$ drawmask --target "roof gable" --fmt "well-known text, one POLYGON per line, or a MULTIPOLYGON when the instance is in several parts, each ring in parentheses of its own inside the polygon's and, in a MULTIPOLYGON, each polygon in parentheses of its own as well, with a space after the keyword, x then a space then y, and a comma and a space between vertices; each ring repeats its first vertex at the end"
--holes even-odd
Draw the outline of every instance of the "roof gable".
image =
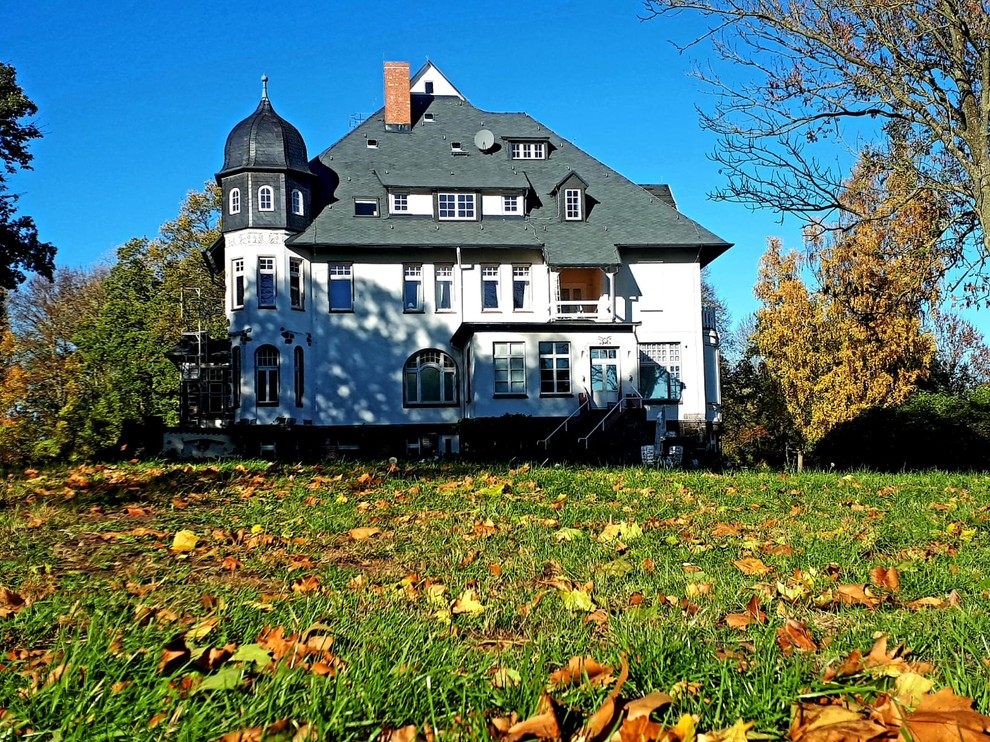
POLYGON ((425 65, 410 79, 410 93, 417 94, 451 97, 455 97, 461 100, 467 100, 460 92, 433 63, 428 60, 425 65), (427 83, 432 83, 432 91, 427 91, 427 83))

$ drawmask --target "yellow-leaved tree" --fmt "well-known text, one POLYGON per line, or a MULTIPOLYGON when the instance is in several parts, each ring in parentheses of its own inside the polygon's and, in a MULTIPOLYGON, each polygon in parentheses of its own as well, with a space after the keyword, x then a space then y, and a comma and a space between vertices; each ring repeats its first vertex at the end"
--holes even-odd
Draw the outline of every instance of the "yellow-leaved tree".
POLYGON ((928 372, 935 350, 934 340, 922 330, 922 315, 939 304, 939 281, 946 263, 941 237, 948 223, 948 210, 941 195, 919 187, 909 166, 890 171, 888 161, 880 168, 879 153, 869 152, 863 153, 844 191, 850 206, 873 217, 815 237, 807 255, 783 254, 779 241, 772 239, 761 262, 755 294, 761 302, 753 341, 774 379, 778 382, 798 436, 798 468, 802 470, 804 453, 833 428, 872 408, 900 404, 928 372), (817 278, 818 289, 809 289, 804 278, 817 278))

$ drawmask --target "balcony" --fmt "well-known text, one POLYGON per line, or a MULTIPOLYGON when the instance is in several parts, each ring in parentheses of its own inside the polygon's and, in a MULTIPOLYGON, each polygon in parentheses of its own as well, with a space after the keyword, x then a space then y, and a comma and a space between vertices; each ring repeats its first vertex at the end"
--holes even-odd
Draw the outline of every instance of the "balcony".
POLYGON ((556 298, 551 305, 551 320, 585 320, 595 322, 613 322, 614 282, 607 279, 607 275, 603 270, 594 268, 571 268, 552 272, 556 298))

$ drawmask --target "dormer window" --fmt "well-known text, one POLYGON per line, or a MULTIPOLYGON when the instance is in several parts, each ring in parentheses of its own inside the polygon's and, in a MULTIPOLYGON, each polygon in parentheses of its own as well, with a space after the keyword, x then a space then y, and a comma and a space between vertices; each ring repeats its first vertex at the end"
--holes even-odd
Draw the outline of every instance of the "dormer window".
POLYGON ((239 188, 233 188, 229 194, 229 214, 236 214, 240 213, 241 207, 241 196, 239 188))
POLYGON ((376 139, 368 139, 367 142, 367 147, 370 148, 378 148, 378 140, 376 139))
POLYGON ((451 142, 451 154, 456 156, 457 155, 465 155, 468 153, 463 150, 460 142, 451 142))
POLYGON ((476 206, 475 193, 440 193, 437 197, 437 212, 439 220, 476 220, 476 206))
POLYGON ((301 191, 297 189, 293 189, 291 196, 291 200, 292 212, 297 215, 303 215, 304 213, 303 197, 301 191))
POLYGON ((424 122, 434 122, 435 120, 435 114, 431 113, 424 113, 423 118, 424 122))
POLYGON ((274 194, 272 186, 262 186, 258 192, 258 207, 259 211, 274 211, 274 194))
POLYGON ((564 212, 565 220, 572 221, 579 221, 583 219, 583 195, 581 189, 572 188, 564 189, 564 212))
POLYGON ((392 203, 391 211, 394 213, 408 213, 409 209, 408 194, 402 193, 396 193, 391 195, 392 203))
POLYGON ((542 160, 546 159, 547 146, 545 142, 511 142, 511 159, 537 160, 542 160))
POLYGON ((515 194, 510 196, 503 196, 503 212, 506 214, 518 214, 520 210, 519 202, 521 198, 515 194))

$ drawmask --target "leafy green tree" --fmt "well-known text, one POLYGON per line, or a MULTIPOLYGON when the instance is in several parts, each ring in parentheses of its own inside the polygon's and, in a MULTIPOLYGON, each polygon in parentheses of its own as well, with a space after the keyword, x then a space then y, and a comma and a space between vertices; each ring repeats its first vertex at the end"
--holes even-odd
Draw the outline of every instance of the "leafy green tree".
POLYGON ((37 108, 18 85, 14 67, 0 62, 0 185, 0 298, 25 280, 27 272, 34 272, 51 279, 54 268, 55 247, 39 240, 33 218, 16 213, 17 195, 10 192, 5 178, 21 169, 29 170, 33 156, 28 149, 30 142, 42 135, 35 124, 23 120, 37 114, 37 108))
POLYGON ((215 334, 226 334, 223 312, 222 288, 210 275, 200 254, 218 237, 219 189, 210 184, 203 192, 190 192, 177 218, 164 224, 157 239, 135 238, 117 249, 117 262, 110 270, 104 282, 105 301, 95 322, 79 331, 75 339, 83 356, 88 389, 92 389, 92 398, 73 411, 86 440, 86 448, 91 451, 115 443, 126 421, 160 418, 169 425, 178 422, 178 372, 165 355, 179 340, 183 331, 211 331, 215 334))

